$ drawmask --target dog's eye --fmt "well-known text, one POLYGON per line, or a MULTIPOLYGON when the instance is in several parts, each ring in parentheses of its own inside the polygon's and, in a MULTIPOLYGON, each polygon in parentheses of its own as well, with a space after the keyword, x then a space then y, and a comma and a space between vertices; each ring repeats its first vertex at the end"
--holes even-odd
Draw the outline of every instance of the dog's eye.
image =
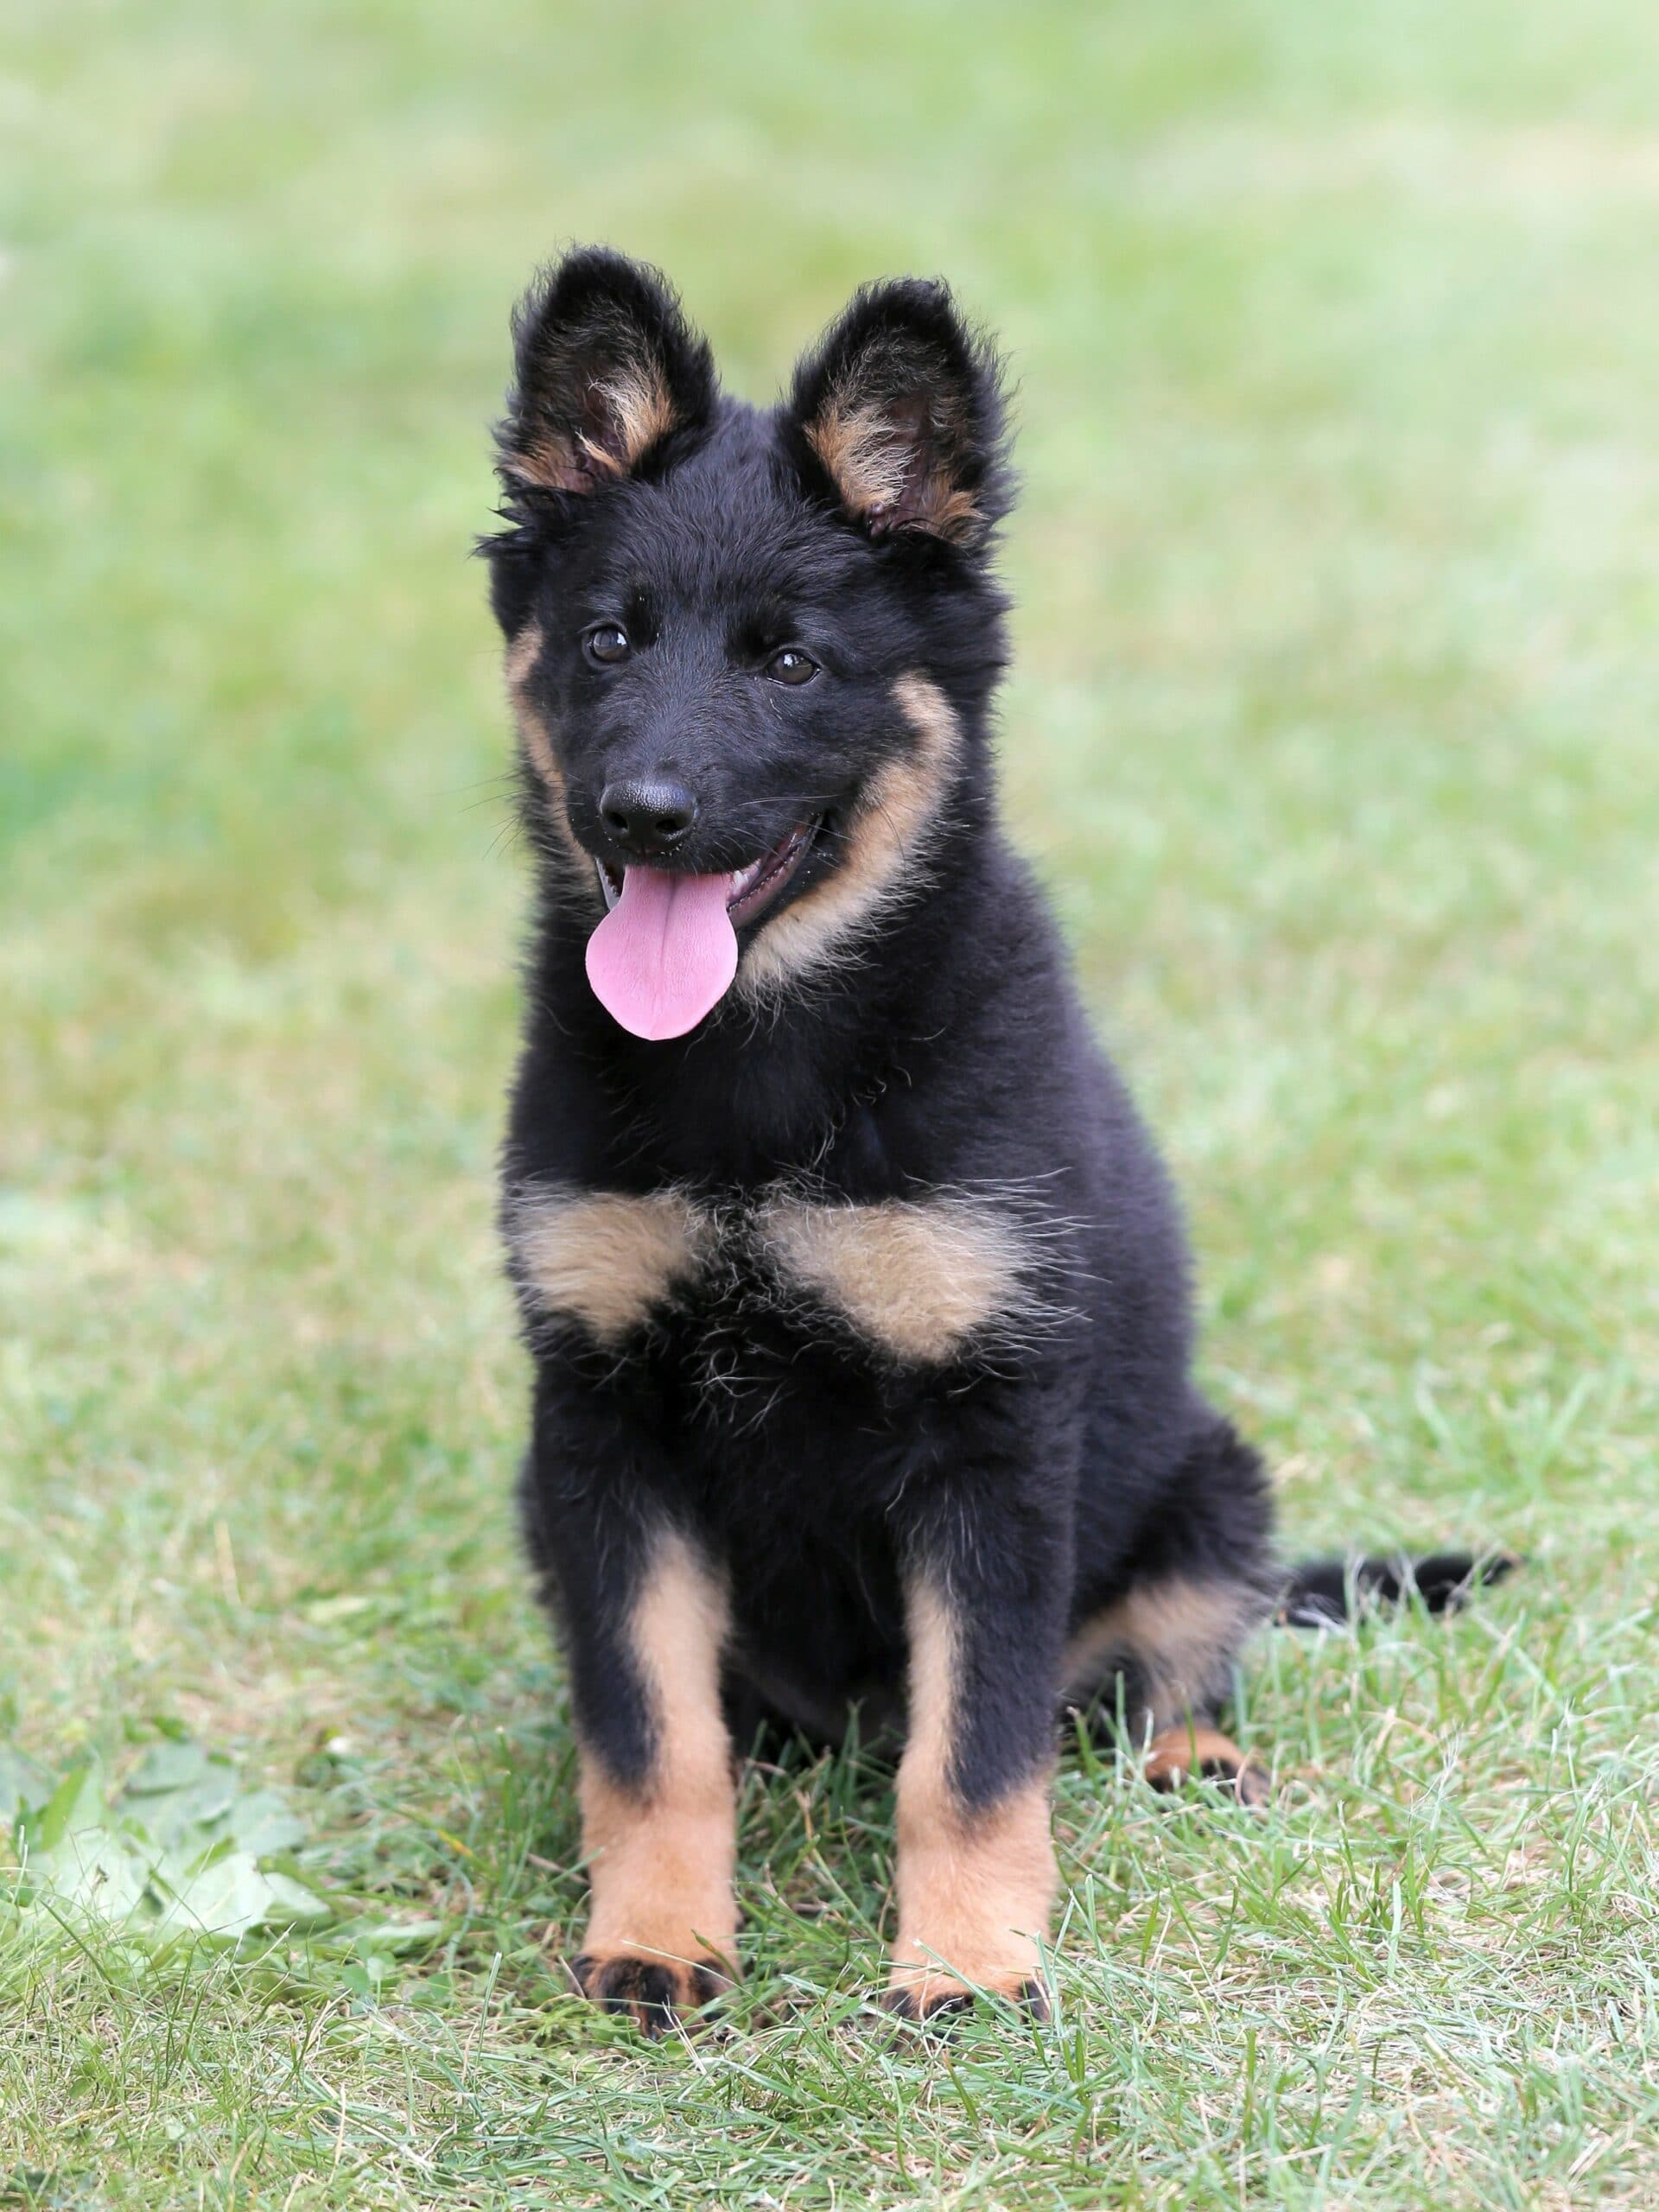
POLYGON ((586 632, 583 640, 584 649, 589 660, 601 665, 611 666, 626 660, 631 652, 631 642, 625 630, 616 624, 601 624, 586 632))
POLYGON ((784 684, 797 686, 805 683, 817 672, 817 665, 807 654, 796 648, 785 648, 775 653, 766 665, 765 673, 772 679, 784 684))

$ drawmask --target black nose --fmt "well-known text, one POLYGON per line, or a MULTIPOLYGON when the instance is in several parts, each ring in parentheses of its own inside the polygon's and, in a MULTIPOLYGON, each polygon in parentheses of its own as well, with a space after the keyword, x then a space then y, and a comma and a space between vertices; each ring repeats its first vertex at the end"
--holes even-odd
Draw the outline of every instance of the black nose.
POLYGON ((615 842, 642 858, 668 853, 682 842, 692 827, 696 813, 696 799, 686 787, 672 779, 653 778, 618 780, 607 785, 601 794, 599 808, 604 826, 615 842))

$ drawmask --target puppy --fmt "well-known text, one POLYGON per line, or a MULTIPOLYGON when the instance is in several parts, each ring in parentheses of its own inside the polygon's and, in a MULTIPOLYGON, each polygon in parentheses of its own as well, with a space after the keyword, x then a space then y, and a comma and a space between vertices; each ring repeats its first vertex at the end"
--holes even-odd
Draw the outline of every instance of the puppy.
MULTIPOLYGON (((659 275, 607 251, 578 250, 534 284, 515 316, 515 378, 498 441, 505 527, 486 544, 519 741, 522 813, 537 871, 523 1045, 505 1148, 501 1217, 535 1380, 521 1502, 530 1554, 562 1634, 574 1699, 592 1915, 573 1973, 582 1991, 654 2031, 710 1999, 737 1971, 733 1764, 767 1723, 834 1741, 850 1713, 903 1737, 897 1779, 897 1920, 885 2000, 918 2018, 990 1994, 1041 2009, 1039 1955, 1056 1882, 1048 1804, 1058 1714, 1067 1703, 1122 1713, 1155 1783, 1200 1771, 1255 1802, 1266 1781, 1216 1723, 1241 1646, 1286 1595, 1261 1462, 1194 1388, 1188 1254, 1168 1181, 1122 1084, 1092 1039, 1050 916, 999 822, 990 739, 1007 617, 991 552, 1011 494, 998 363, 938 283, 895 281, 861 290, 767 410, 721 393, 709 353, 659 275)), ((1328 1571, 1307 1603, 1341 1609, 1344 1583, 1328 1571)))

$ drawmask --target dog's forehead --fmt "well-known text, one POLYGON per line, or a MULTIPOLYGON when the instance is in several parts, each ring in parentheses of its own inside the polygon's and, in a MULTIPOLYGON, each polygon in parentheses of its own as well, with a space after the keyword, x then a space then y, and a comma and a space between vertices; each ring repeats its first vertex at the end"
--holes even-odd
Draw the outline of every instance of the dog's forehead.
POLYGON ((781 459, 774 419, 745 407, 723 418, 710 438, 656 481, 636 485, 613 537, 607 564, 616 583, 641 586, 661 602, 733 613, 752 601, 826 601, 855 580, 861 567, 857 543, 798 488, 781 459))

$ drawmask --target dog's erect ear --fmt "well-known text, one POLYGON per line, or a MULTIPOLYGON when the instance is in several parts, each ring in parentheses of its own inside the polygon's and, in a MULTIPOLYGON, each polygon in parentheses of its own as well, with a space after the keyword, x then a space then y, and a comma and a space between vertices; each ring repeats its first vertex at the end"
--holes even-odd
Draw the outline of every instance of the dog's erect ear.
POLYGON ((864 287, 797 371, 787 410, 807 471, 846 513, 873 536, 920 534, 969 548, 981 543, 1008 505, 1001 378, 991 348, 958 315, 943 283, 904 279, 864 287))
POLYGON ((716 384, 709 346, 687 324, 672 289, 658 272, 605 248, 582 248, 569 253, 531 286, 513 315, 516 380, 498 436, 499 473, 509 492, 538 491, 584 495, 631 474, 675 431, 700 425, 712 411, 716 384))

